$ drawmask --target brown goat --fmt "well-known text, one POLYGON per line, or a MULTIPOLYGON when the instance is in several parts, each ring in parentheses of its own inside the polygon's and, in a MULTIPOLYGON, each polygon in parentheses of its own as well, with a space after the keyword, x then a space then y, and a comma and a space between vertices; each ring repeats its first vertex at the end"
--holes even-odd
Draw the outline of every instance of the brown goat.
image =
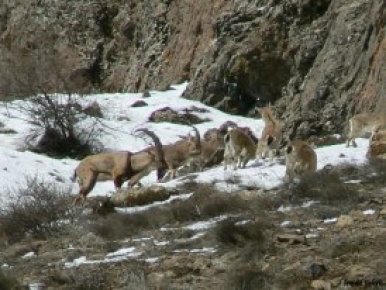
POLYGON ((225 148, 224 153, 224 170, 226 170, 229 163, 233 163, 233 169, 235 170, 238 168, 245 168, 248 161, 255 158, 256 149, 257 145, 251 137, 246 133, 238 128, 234 128, 229 131, 224 137, 225 148))
POLYGON ((158 179, 165 181, 167 177, 174 179, 178 174, 178 170, 182 167, 188 164, 192 157, 197 156, 201 154, 201 138, 199 132, 196 127, 191 126, 195 132, 195 137, 189 137, 178 141, 172 144, 164 145, 163 144, 162 148, 164 155, 164 161, 163 166, 158 168, 157 173, 158 179))
POLYGON ((162 145, 158 137, 152 132, 146 129, 138 129, 152 138, 155 144, 155 150, 144 150, 134 153, 127 151, 121 151, 102 153, 89 156, 83 159, 76 168, 72 177, 73 181, 77 180, 80 187, 78 196, 74 201, 75 204, 81 200, 85 200, 87 195, 91 192, 98 180, 98 175, 110 176, 113 181, 116 190, 120 189, 123 183, 127 180, 129 180, 129 186, 135 185, 140 179, 151 171, 158 168, 164 164, 164 155, 162 149, 162 145))
POLYGON ((347 138, 346 147, 349 147, 351 142, 353 147, 357 147, 355 140, 355 138, 359 137, 364 134, 368 132, 373 132, 379 129, 385 129, 386 125, 386 114, 380 113, 362 113, 353 116, 349 121, 349 132, 347 138))
POLYGON ((300 178, 308 174, 316 172, 317 166, 317 155, 315 151, 312 146, 308 142, 300 140, 293 140, 286 148, 286 170, 285 181, 292 182, 296 176, 297 177, 300 178))
MULTIPOLYGON (((203 171, 204 167, 209 166, 214 163, 215 163, 216 155, 224 151, 224 137, 222 133, 221 133, 219 129, 210 129, 204 134, 204 138, 201 142, 201 154, 197 155, 191 157, 190 164, 190 168, 191 170, 198 167, 198 171, 203 171)), ((222 157, 220 161, 221 163, 222 157)), ((222 155, 223 157, 223 152, 222 155)))
POLYGON ((282 140, 282 134, 283 126, 281 122, 275 118, 272 111, 270 106, 262 108, 257 108, 257 110, 261 115, 263 121, 264 121, 265 125, 262 132, 257 149, 256 153, 256 157, 265 158, 267 154, 268 152, 272 161, 274 153, 278 154, 280 144, 282 140))

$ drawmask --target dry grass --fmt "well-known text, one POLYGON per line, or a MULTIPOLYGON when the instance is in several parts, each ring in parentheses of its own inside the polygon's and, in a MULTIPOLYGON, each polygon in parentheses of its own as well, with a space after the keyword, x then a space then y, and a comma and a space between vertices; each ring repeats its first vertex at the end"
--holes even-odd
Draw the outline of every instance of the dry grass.
POLYGON ((160 206, 156 208, 151 208, 140 212, 132 213, 114 213, 102 218, 98 218, 92 217, 89 225, 91 231, 100 236, 107 239, 119 239, 138 234, 142 231, 157 229, 167 224, 178 224, 205 220, 219 216, 223 214, 229 214, 242 212, 247 209, 247 202, 242 200, 237 195, 230 195, 223 194, 217 191, 210 185, 190 183, 184 186, 184 192, 193 192, 192 196, 185 200, 177 200, 171 203, 160 206))
POLYGON ((72 224, 76 217, 76 212, 71 209, 71 202, 69 198, 69 189, 62 189, 51 183, 43 183, 37 178, 27 178, 25 187, 16 188, 8 193, 9 198, 6 205, 4 205, 0 212, 0 217, 1 231, 4 232, 9 243, 19 241, 28 236, 35 238, 46 238, 57 235, 64 231, 72 224))
POLYGON ((287 196, 293 204, 303 204, 303 203, 311 200, 320 202, 327 205, 340 205, 357 204, 360 199, 358 192, 349 185, 345 183, 342 175, 342 171, 325 169, 327 170, 321 170, 312 175, 304 177, 299 183, 292 186, 287 193, 287 196))
POLYGON ((19 290, 23 289, 17 280, 9 274, 4 273, 0 268, 0 289, 3 290, 19 290))
POLYGON ((109 240, 113 240, 126 238, 135 235, 144 230, 154 229, 158 226, 163 222, 167 222, 167 220, 164 220, 165 216, 164 216, 151 210, 145 213, 124 214, 126 213, 114 213, 109 215, 104 218, 102 217, 96 218, 95 216, 91 217, 88 227, 90 231, 99 236, 105 239, 109 240))
POLYGON ((107 275, 105 267, 102 265, 95 267, 89 267, 85 268, 85 267, 80 268, 73 272, 70 278, 71 284, 72 284, 71 289, 78 290, 99 290, 112 289, 109 284, 107 275))
POLYGON ((271 289, 268 282, 269 278, 267 274, 257 269, 245 268, 247 269, 236 269, 229 272, 229 277, 224 284, 222 289, 227 290, 251 290, 260 289, 262 290, 267 289, 271 289))
POLYGON ((378 159, 375 158, 368 160, 368 163, 360 168, 364 181, 367 182, 375 184, 380 184, 384 185, 386 180, 386 160, 378 159))
POLYGON ((295 269, 291 270, 281 271, 277 273, 273 273, 274 275, 273 281, 272 284, 274 285, 273 289, 288 290, 309 290, 312 279, 310 275, 305 271, 301 271, 298 269, 295 269))

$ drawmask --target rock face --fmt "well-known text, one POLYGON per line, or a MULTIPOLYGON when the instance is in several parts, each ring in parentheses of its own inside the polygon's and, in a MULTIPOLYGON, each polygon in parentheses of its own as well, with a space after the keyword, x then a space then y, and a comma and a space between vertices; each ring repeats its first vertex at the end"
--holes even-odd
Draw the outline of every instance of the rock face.
POLYGON ((286 121, 286 132, 289 137, 306 136, 343 131, 349 116, 358 111, 379 110, 384 105, 386 48, 385 30, 386 20, 386 2, 382 0, 264 0, 258 1, 236 0, 189 0, 185 1, 167 0, 125 1, 121 0, 41 1, 5 0, 0 3, 0 54, 17 51, 28 54, 38 50, 49 50, 66 60, 68 75, 82 87, 107 91, 145 91, 149 89, 167 89, 170 84, 189 81, 188 87, 184 94, 186 98, 196 99, 225 111, 241 114, 255 115, 254 107, 272 103, 278 115, 286 121))

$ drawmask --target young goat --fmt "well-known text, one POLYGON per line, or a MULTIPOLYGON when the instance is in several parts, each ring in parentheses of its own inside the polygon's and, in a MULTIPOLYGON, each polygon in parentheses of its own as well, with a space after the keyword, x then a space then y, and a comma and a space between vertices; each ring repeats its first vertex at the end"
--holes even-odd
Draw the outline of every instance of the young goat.
POLYGON ((224 137, 225 150, 224 151, 224 170, 228 169, 227 168, 228 164, 233 163, 233 169, 235 170, 238 168, 245 168, 248 161, 255 158, 256 150, 256 144, 251 137, 244 132, 236 128, 234 128, 229 131, 224 137))
POLYGON ((272 162, 274 155, 278 155, 279 151, 279 147, 282 139, 282 135, 283 125, 275 118, 273 114, 270 106, 262 108, 257 108, 257 110, 260 114, 265 124, 260 138, 258 144, 256 152, 256 157, 264 159, 268 153, 272 162))
POLYGON ((368 151, 367 149, 366 157, 370 159, 375 158, 382 159, 386 159, 386 130, 381 130, 377 127, 372 133, 372 134, 369 140, 368 151))
POLYGON ((308 142, 300 140, 293 140, 286 148, 286 167, 285 182, 292 182, 295 177, 300 178, 308 174, 316 172, 317 166, 317 155, 312 146, 308 142))
POLYGON ((375 128, 375 130, 373 130, 371 137, 370 135, 369 143, 380 141, 386 141, 386 130, 380 130, 379 128, 375 128))

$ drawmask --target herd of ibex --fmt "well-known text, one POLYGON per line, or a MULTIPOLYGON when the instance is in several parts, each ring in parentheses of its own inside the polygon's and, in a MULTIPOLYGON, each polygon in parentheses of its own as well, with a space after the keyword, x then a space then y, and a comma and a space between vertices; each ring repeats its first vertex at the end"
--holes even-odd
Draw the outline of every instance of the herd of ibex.
MULTIPOLYGON (((313 145, 303 140, 295 140, 283 143, 283 123, 275 117, 270 106, 262 108, 257 108, 265 125, 259 138, 255 138, 250 129, 245 127, 229 126, 225 132, 218 129, 209 129, 202 139, 198 130, 192 126, 196 136, 187 136, 172 144, 163 145, 155 133, 147 129, 138 129, 137 131, 150 137, 155 145, 136 152, 125 151, 102 153, 89 156, 82 160, 76 168, 72 180, 77 180, 79 187, 79 193, 73 203, 84 201, 100 178, 113 180, 116 190, 120 189, 123 183, 127 180, 129 187, 139 184, 140 180, 154 170, 157 170, 157 182, 175 178, 181 168, 186 167, 190 172, 196 169, 202 172, 218 152, 222 152, 224 171, 231 165, 233 169, 244 168, 250 160, 264 158, 268 155, 271 160, 282 152, 285 157, 286 171, 284 181, 291 182, 296 179, 317 171, 317 156, 313 145), (285 143, 284 148, 279 147, 285 143)), ((347 140, 347 146, 357 146, 354 140, 365 132, 372 132, 367 157, 379 157, 380 153, 386 152, 386 129, 386 117, 382 114, 358 114, 351 118, 349 122, 350 127, 347 140)))

